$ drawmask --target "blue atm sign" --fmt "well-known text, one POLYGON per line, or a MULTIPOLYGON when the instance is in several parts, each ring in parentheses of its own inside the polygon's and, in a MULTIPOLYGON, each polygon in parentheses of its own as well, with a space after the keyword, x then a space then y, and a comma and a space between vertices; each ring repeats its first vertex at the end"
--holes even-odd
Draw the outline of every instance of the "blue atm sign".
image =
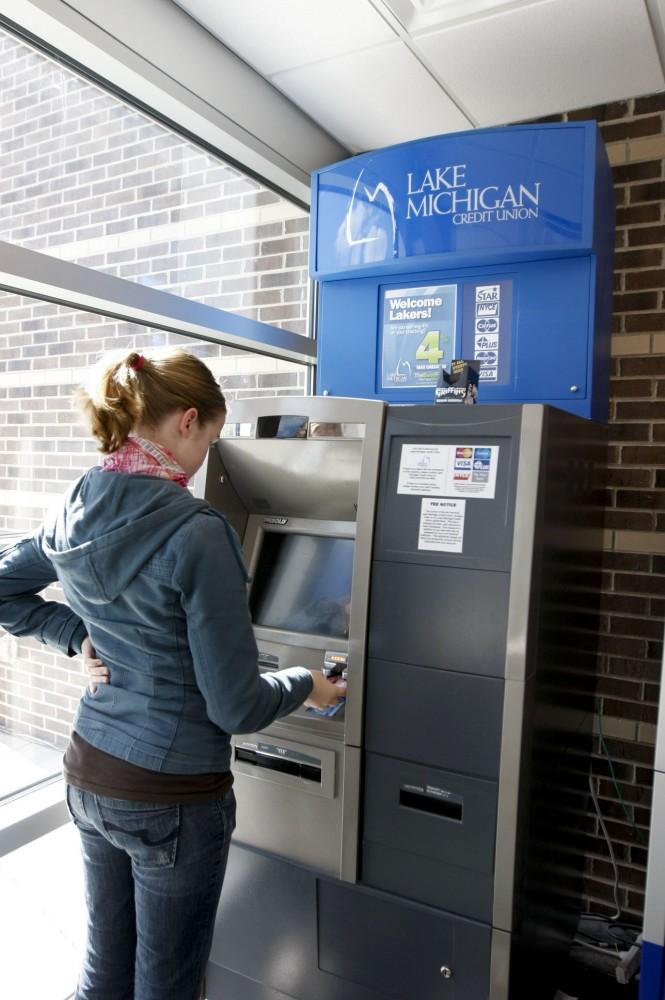
POLYGON ((460 263, 489 262, 493 256, 503 261, 533 256, 536 251, 553 256, 558 252, 591 250, 592 240, 592 198, 596 133, 587 122, 561 125, 522 126, 444 135, 372 152, 331 166, 314 174, 313 232, 314 236, 313 277, 372 273, 425 267, 427 256, 436 267, 460 263))

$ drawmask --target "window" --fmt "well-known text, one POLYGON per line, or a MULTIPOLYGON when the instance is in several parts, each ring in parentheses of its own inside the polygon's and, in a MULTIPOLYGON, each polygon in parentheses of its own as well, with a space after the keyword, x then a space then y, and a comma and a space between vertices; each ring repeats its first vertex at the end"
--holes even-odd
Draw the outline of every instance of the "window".
POLYGON ((126 104, 0 28, 0 239, 155 287, 299 333, 307 333, 308 283, 307 269, 308 211, 126 104))

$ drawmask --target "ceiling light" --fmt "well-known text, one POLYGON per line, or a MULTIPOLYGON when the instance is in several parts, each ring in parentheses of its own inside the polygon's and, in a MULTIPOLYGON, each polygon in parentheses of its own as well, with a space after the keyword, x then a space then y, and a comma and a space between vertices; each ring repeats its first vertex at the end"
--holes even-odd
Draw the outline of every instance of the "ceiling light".
POLYGON ((475 19, 505 9, 512 9, 533 3, 533 0, 380 0, 380 2, 394 14, 406 30, 412 33, 423 30, 449 25, 454 22, 475 19))

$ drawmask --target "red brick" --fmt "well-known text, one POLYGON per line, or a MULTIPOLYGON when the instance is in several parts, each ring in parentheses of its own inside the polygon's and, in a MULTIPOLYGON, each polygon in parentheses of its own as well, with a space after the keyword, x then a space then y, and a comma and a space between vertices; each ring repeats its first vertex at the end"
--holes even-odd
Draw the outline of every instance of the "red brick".
MULTIPOLYGON (((634 375, 665 375, 665 355, 650 355, 648 356, 642 356, 622 357, 620 360, 620 371, 623 376, 634 375)), ((661 272, 649 272, 652 273, 661 273, 665 276, 665 270, 661 272)))
POLYGON ((598 678, 596 692, 599 697, 603 696, 621 699, 627 699, 631 701, 641 701, 642 683, 625 679, 607 676, 602 676, 598 678))
POLYGON ((650 659, 656 660, 660 663, 663 657, 663 640, 659 641, 649 641, 647 644, 647 657, 650 659))
POLYGON ((658 704, 660 689, 660 684, 654 684, 646 683, 644 686, 644 700, 653 704, 658 704))
POLYGON ((605 715, 625 719, 652 724, 656 724, 657 720, 657 707, 654 705, 646 705, 641 703, 623 700, 619 701, 613 699, 603 698, 603 710, 605 715))
POLYGON ((656 159, 624 165, 617 165, 612 168, 612 173, 615 184, 629 184, 633 182, 652 180, 660 179, 663 175, 663 165, 661 159, 656 159))
POLYGON ((627 595, 613 592, 601 593, 600 606, 602 611, 607 612, 616 612, 639 615, 649 613, 649 598, 645 596, 631 595, 627 595))
POLYGON ((625 287, 628 291, 640 289, 662 289, 665 284, 665 269, 660 268, 646 270, 625 273, 625 287))
POLYGON ((648 117, 625 121, 614 125, 600 125, 603 140, 607 143, 619 141, 624 139, 654 135, 660 135, 662 123, 660 114, 648 117))
POLYGON ((665 599, 658 599, 652 598, 649 603, 650 605, 649 613, 655 617, 665 620, 665 599))
MULTIPOLYGON (((618 401, 616 407, 617 411, 616 415, 618 420, 643 420, 648 421, 661 420, 665 420, 665 401, 658 399, 649 399, 642 402, 626 402, 618 401)), ((621 424, 612 424, 610 427, 610 437, 614 438, 614 431, 616 427, 621 427, 621 424)))
POLYGON ((612 758, 617 758, 643 764, 649 766, 653 766, 654 754, 654 748, 650 745, 618 740, 611 737, 605 737, 605 743, 609 753, 612 758))
POLYGON ((662 249, 658 248, 648 249, 624 251, 615 254, 614 263, 615 269, 626 269, 648 267, 655 267, 663 264, 663 254, 662 249))
POLYGON ((652 472, 646 469, 626 468, 618 467, 620 468, 610 468, 602 470, 603 476, 603 482, 609 487, 650 487, 652 484, 652 472))
POLYGON ((661 218, 661 207, 659 202, 650 203, 618 208, 616 214, 616 226, 619 227, 659 222, 661 218))
POLYGON ((628 247, 639 247, 653 245, 662 245, 665 239, 665 227, 661 226, 646 226, 642 227, 637 227, 628 233, 628 247))
POLYGON ((601 635, 598 641, 598 648, 600 652, 635 659, 645 656, 647 652, 647 644, 646 640, 633 638, 601 635))
MULTIPOLYGON (((599 105, 568 112, 567 117, 568 121, 583 121, 592 119, 601 122, 622 119, 628 115, 628 104, 626 100, 621 100, 602 105, 599 105)), ((652 110, 659 110, 657 107, 652 110)))
POLYGON ((629 464, 656 465, 661 466, 665 465, 665 447, 655 446, 650 447, 646 446, 629 446, 622 447, 622 461, 629 464))
POLYGON ((659 304, 657 291, 645 291, 630 294, 614 295, 614 308, 615 312, 623 312, 646 311, 657 309, 659 304))
POLYGON ((636 768, 635 783, 649 787, 653 787, 653 780, 654 776, 652 768, 636 768))
POLYGON ((665 197, 665 181, 660 180, 649 183, 633 185, 630 189, 629 199, 631 205, 641 202, 645 202, 656 201, 661 202, 665 197))
MULTIPOLYGON (((611 441, 616 443, 648 441, 650 440, 651 425, 647 423, 633 423, 621 424, 613 422, 610 426, 609 431, 609 437, 611 441)), ((619 414, 629 419, 631 419, 630 414, 619 414)), ((623 404, 626 405, 634 405, 638 406, 643 404, 623 404)))
POLYGON ((665 313, 634 313, 634 314, 623 315, 624 321, 625 332, 631 333, 642 332, 657 332, 665 330, 665 313))
POLYGON ((612 616, 611 621, 611 633, 624 636, 634 636, 640 638, 659 640, 662 636, 663 632, 663 627, 662 623, 646 618, 631 618, 623 616, 612 616))
POLYGON ((610 398, 635 398, 652 396, 652 382, 647 379, 612 379, 610 383, 610 398))
POLYGON ((655 510, 665 510, 665 491, 631 490, 622 490, 617 492, 616 499, 616 503, 617 507, 623 508, 655 510))
POLYGON ((634 110, 634 115, 650 114, 659 111, 665 110, 665 93, 658 93, 658 94, 637 98, 635 99, 634 110))
POLYGON ((643 681, 651 681, 658 680, 660 675, 660 666, 645 659, 640 659, 634 660, 615 657, 610 657, 608 661, 608 674, 612 676, 623 677, 629 677, 643 681))
POLYGON ((605 525, 608 530, 624 530, 647 531, 655 529, 655 519, 651 513, 622 511, 616 510, 607 510, 605 517, 605 525))
POLYGON ((638 573, 615 573, 614 584, 616 592, 634 593, 660 597, 665 596, 665 574, 658 572, 654 565, 654 572, 643 575, 638 573))

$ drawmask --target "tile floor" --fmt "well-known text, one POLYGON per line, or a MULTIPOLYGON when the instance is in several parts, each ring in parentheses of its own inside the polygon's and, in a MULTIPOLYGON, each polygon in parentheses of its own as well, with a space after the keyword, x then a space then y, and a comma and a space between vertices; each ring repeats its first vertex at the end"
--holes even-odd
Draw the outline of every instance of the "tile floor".
MULTIPOLYGON (((74 991, 84 939, 85 919, 78 836, 72 825, 67 824, 0 858, 0 940, 2 944, 2 1000, 68 1000, 74 991)), ((2 731, 0 735, 0 823, 2 799, 14 791, 60 772, 62 753, 2 731)))

